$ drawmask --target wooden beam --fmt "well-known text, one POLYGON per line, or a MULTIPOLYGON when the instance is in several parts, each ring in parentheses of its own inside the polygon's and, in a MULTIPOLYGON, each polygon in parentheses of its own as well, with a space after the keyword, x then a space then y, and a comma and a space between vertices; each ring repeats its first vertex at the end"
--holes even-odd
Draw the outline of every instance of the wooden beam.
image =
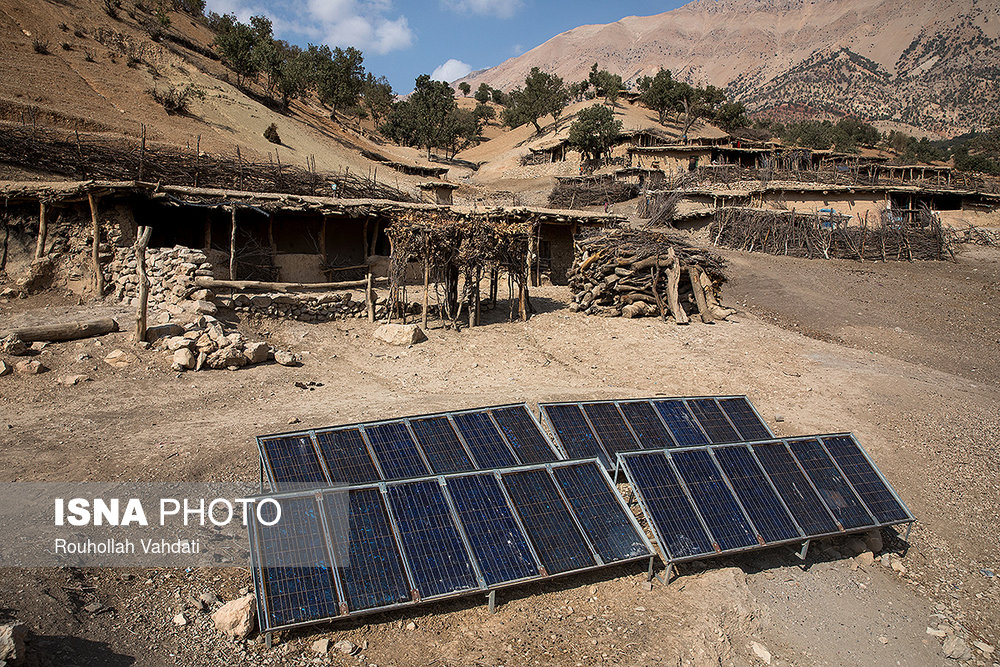
POLYGON ((39 228, 36 242, 35 259, 41 259, 44 255, 44 249, 47 233, 47 227, 46 204, 43 200, 39 204, 39 228))
POLYGON ((99 298, 103 297, 105 288, 103 272, 100 262, 100 229, 96 198, 91 191, 88 195, 92 221, 92 234, 93 238, 92 249, 92 266, 94 274, 95 284, 95 290, 99 298))
POLYGON ((145 254, 152 231, 152 226, 143 226, 138 228, 138 234, 135 246, 135 251, 139 281, 138 288, 138 301, 136 313, 136 325, 134 337, 134 342, 138 344, 145 341, 147 324, 147 313, 149 282, 146 270, 145 254))
POLYGON ((231 210, 231 226, 230 247, 229 270, 229 274, 230 280, 235 280, 236 256, 236 217, 237 207, 233 206, 231 210))
POLYGON ((118 331, 118 324, 113 318, 102 318, 101 319, 76 321, 54 324, 24 327, 0 332, 0 339, 15 333, 22 340, 26 342, 44 341, 49 342, 67 341, 103 335, 118 331))
MULTIPOLYGON (((197 276, 194 283, 200 287, 215 289, 227 289, 237 291, 257 291, 280 292, 313 291, 328 291, 366 288, 369 280, 363 280, 323 283, 287 283, 256 281, 244 281, 220 280, 205 276, 197 276)), ((371 281, 374 283, 387 284, 389 278, 382 278, 371 281)))

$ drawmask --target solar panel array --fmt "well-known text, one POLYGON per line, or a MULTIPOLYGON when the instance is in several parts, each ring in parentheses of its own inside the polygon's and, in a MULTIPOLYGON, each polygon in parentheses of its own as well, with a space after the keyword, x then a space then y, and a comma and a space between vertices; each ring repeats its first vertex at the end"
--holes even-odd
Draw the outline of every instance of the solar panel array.
MULTIPOLYGON (((249 530, 258 608, 264 631, 494 589, 532 580, 651 557, 653 548, 604 471, 593 461, 568 461, 488 471, 455 473, 433 477, 259 497, 265 522, 277 517, 271 501, 280 502, 281 520, 270 527, 252 521, 249 530)), ((496 442, 483 435, 482 446, 498 453, 496 442)))
POLYGON ((521 404, 344 426, 257 438, 261 459, 272 490, 325 487, 340 484, 359 484, 552 462, 561 458, 551 445, 525 404, 521 404))
POLYGON ((745 395, 730 397, 676 398, 540 404, 542 417, 569 458, 598 458, 609 472, 616 469, 618 453, 625 452, 770 439, 773 435, 745 395))
MULTIPOLYGON (((911 522, 915 519, 854 437, 850 433, 738 444, 710 445, 619 454, 619 461, 654 532, 665 562, 671 563, 838 534, 911 522)), ((722 421, 718 421, 718 433, 722 437, 722 421)))

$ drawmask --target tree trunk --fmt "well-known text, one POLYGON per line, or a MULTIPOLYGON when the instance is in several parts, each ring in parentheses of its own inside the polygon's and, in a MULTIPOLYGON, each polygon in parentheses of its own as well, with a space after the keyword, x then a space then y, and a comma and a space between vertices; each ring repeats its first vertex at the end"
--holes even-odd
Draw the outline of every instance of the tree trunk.
POLYGON ((137 240, 135 246, 135 251, 139 281, 138 288, 138 302, 136 314, 136 325, 134 341, 137 345, 145 340, 147 324, 147 312, 149 285, 148 277, 146 271, 146 249, 153 229, 147 225, 138 228, 137 240))
POLYGON ((118 330, 118 324, 114 319, 108 318, 91 320, 77 321, 56 324, 33 326, 14 329, 0 333, 0 339, 15 333, 20 339, 26 342, 44 341, 49 342, 56 342, 73 340, 104 335, 118 330))
POLYGON ((41 259, 44 255, 44 249, 47 233, 47 226, 46 205, 44 202, 40 202, 39 207, 39 228, 36 242, 35 259, 41 259))
POLYGON ((88 193, 88 199, 90 207, 92 220, 92 233, 93 237, 92 252, 92 262, 95 280, 95 290, 99 298, 103 297, 105 288, 103 272, 100 262, 100 228, 96 201, 93 193, 88 193))
POLYGON ((679 300, 679 282, 681 271, 680 263, 673 248, 669 248, 668 257, 672 260, 672 264, 668 272, 668 286, 667 295, 668 303, 676 324, 688 324, 690 320, 682 307, 679 300))
POLYGON ((688 274, 692 285, 692 289, 702 322, 708 324, 713 323, 714 321, 705 293, 700 281, 699 272, 696 267, 692 266, 688 268, 688 274))

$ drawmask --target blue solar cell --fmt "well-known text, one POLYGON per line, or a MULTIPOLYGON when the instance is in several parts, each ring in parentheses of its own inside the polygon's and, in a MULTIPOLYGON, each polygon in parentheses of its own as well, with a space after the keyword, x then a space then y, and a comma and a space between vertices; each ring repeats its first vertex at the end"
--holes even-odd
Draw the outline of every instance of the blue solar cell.
POLYGON ((664 401, 653 401, 656 408, 665 421, 679 446, 694 446, 708 444, 709 440, 702 431, 688 409, 681 400, 666 400, 664 401))
POLYGON ((624 461, 636 491, 642 499, 647 511, 647 516, 659 532, 660 547, 671 560, 714 553, 714 546, 702 526, 675 473, 662 452, 651 452, 630 456, 624 461))
POLYGON ((603 449, 587 423, 579 406, 574 404, 564 404, 560 405, 546 405, 542 407, 563 447, 570 458, 599 458, 607 470, 612 468, 612 462, 607 452, 603 449))
POLYGON ((792 519, 773 490, 747 447, 746 446, 715 448, 714 453, 721 467, 729 479, 736 493, 754 524, 767 542, 777 542, 795 539, 801 536, 792 519))
POLYGON ((613 457, 619 452, 635 451, 642 449, 631 432, 622 415, 614 403, 595 403, 583 404, 582 406, 594 429, 608 453, 613 457))
MULTIPOLYGON (((256 524, 264 601, 271 617, 269 626, 274 627, 332 617, 339 614, 339 602, 332 574, 331 561, 320 521, 317 503, 313 498, 280 498, 281 516, 273 526, 256 524)), ((276 517, 276 510, 272 502, 261 505, 262 520, 272 522, 276 517)))
POLYGON ((688 402, 689 407, 713 443, 729 443, 739 441, 740 437, 730 424, 722 411, 713 399, 695 399, 688 402))
POLYGON ((812 488, 783 443, 778 442, 752 446, 754 453, 771 479, 780 496, 807 535, 819 535, 836 532, 838 528, 824 507, 819 497, 812 488))
POLYGON ((277 437, 261 440, 261 446, 275 482, 279 487, 286 488, 293 485, 323 485, 328 481, 316 454, 311 438, 307 435, 277 437))
POLYGON ((748 441, 771 439, 773 436, 752 408, 748 400, 742 396, 737 398, 719 399, 720 406, 736 427, 742 439, 748 441))
POLYGON ((470 450, 480 469, 500 468, 514 466, 519 464, 487 413, 483 412, 453 414, 454 421, 470 450))
POLYGON ((509 494, 540 560, 549 575, 596 565, 593 555, 560 496, 554 483, 546 470, 529 470, 503 474, 503 482, 509 494))
POLYGON ((522 463, 527 464, 554 462, 558 459, 550 444, 525 406, 521 405, 492 410, 492 414, 500 428, 522 463))
POLYGON ((880 523, 886 523, 907 521, 911 518, 857 444, 851 438, 838 436, 824 439, 826 447, 870 510, 875 514, 880 523))
POLYGON ((749 547, 759 544, 753 527, 748 523, 734 497, 726 484, 722 474, 706 450, 673 451, 670 455, 685 482, 696 505, 716 542, 723 551, 749 547))
POLYGON ((834 515, 845 529, 874 525, 875 521, 870 515, 818 441, 814 439, 789 441, 790 448, 809 476, 834 515))
POLYGON ((645 449, 660 449, 673 447, 675 443, 661 421, 657 416, 656 412, 648 401, 620 402, 619 404, 623 413, 639 440, 640 445, 645 449))
POLYGON ((410 424, 432 468, 434 473, 440 474, 473 470, 476 469, 446 416, 410 420, 410 424))
POLYGON ((521 531, 498 482, 491 474, 455 477, 448 480, 447 488, 486 582, 489 586, 540 575, 526 538, 521 531))
POLYGON ((322 454, 333 483, 354 484, 366 483, 379 480, 380 476, 358 428, 347 429, 320 431, 315 433, 322 454))
POLYGON ((373 426, 364 427, 375 455, 379 462, 386 479, 399 479, 422 476, 430 473, 422 459, 418 450, 404 423, 400 422, 394 422, 373 426))
POLYGON ((347 519, 349 527, 342 535, 346 542, 335 546, 338 557, 338 570, 350 611, 376 609, 410 601, 410 587, 381 493, 377 488, 324 493, 328 526, 338 526, 347 519), (338 499, 334 495, 344 493, 349 495, 349 517, 340 516, 338 499))
POLYGON ((604 563, 608 563, 638 557, 650 553, 627 515, 618 498, 599 469, 592 463, 554 468, 553 473, 591 543, 604 563))
POLYGON ((426 598, 480 587, 475 572, 460 535, 451 515, 441 488, 436 480, 390 485, 388 492, 389 500, 397 522, 406 559, 409 564, 415 586, 422 598, 426 598))

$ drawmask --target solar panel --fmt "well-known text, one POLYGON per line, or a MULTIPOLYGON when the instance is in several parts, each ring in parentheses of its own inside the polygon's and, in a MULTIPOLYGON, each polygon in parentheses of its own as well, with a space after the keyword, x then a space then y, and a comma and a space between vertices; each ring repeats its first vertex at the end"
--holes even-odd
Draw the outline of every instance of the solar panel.
MULTIPOLYGON (((317 618, 333 617, 339 613, 339 600, 332 574, 331 559, 327 550, 316 501, 311 497, 280 499, 281 520, 272 526, 254 523, 250 526, 256 530, 262 589, 270 624, 276 626, 293 624, 317 618)), ((269 503, 261 507, 264 522, 272 523, 276 518, 276 508, 269 503)))
POLYGON ((590 549, 547 471, 543 469, 502 474, 503 482, 540 559, 548 575, 593 566, 597 564, 590 549))
POLYGON ((630 455, 622 459, 625 463, 627 476, 652 525, 661 549, 669 560, 681 559, 714 553, 715 547, 665 454, 661 452, 643 452, 630 455))
POLYGON ((908 512, 852 437, 848 436, 823 437, 825 446, 867 506, 873 512, 880 523, 886 524, 894 522, 906 521, 909 517, 908 512))
POLYGON ((535 420, 524 405, 518 405, 491 410, 491 412, 501 430, 522 463, 529 464, 552 462, 559 459, 535 420))
POLYGON ((797 539, 801 533, 751 453, 748 447, 743 446, 713 448, 713 453, 751 519, 766 542, 778 542, 797 539))
POLYGON ((402 479, 423 476, 430 473, 404 422, 392 422, 365 427, 365 431, 386 479, 402 479))
POLYGON ((580 407, 574 404, 553 404, 542 406, 542 410, 557 437, 570 458, 599 458, 606 469, 611 469, 612 464, 611 458, 598 441, 587 422, 580 407))
POLYGON ((482 412, 470 412, 468 413, 458 413, 453 416, 454 421, 470 450, 480 469, 490 469, 507 467, 517 465, 518 462, 493 422, 488 413, 482 412))
POLYGON ((438 480, 405 483, 389 487, 388 492, 389 501, 399 529, 402 545, 411 570, 415 587, 421 597, 428 598, 464 590, 479 588, 475 570, 450 511, 438 480))
POLYGON ((321 485, 327 482, 327 478, 317 457, 311 438, 307 435, 292 435, 280 437, 266 438, 259 441, 261 451, 265 453, 265 463, 268 468, 270 476, 275 485, 284 488, 294 484, 311 485, 321 485))
POLYGON ((738 503, 726 484, 722 474, 707 451, 702 449, 675 451, 669 455, 675 464, 704 520, 720 548, 724 550, 734 550, 748 547, 758 544, 757 533, 744 516, 738 503))
POLYGON ((342 544, 344 558, 338 560, 338 574, 344 586, 344 592, 349 612, 377 609, 407 602, 411 599, 410 586, 382 495, 377 487, 347 491, 337 491, 324 494, 328 525, 336 525, 345 518, 337 515, 338 503, 332 501, 331 495, 347 493, 349 498, 349 530, 346 536, 346 544, 342 544))
POLYGON ((414 419, 410 420, 411 427, 424 452, 426 457, 434 472, 439 474, 474 470, 475 466, 469 457, 447 417, 441 416, 423 419, 414 419))
POLYGON ((613 457, 620 451, 634 451, 641 448, 615 404, 605 402, 583 404, 582 407, 601 442, 608 453, 613 457))
POLYGON ((911 522, 915 520, 851 434, 841 434, 794 439, 667 449, 660 452, 619 453, 619 462, 656 536, 666 561, 675 562, 706 556, 714 550, 719 553, 797 542, 828 535, 911 522))
POLYGON ((817 439, 791 440, 788 445, 813 482, 827 506, 845 529, 874 525, 878 522, 867 510, 842 475, 817 439))
POLYGON ((539 570, 527 541, 520 528, 497 480, 491 473, 451 478, 448 482, 447 487, 487 585, 492 585, 538 576, 539 570))
POLYGON ((620 402, 621 410, 639 439, 641 447, 647 449, 659 449, 673 446, 674 442, 653 408, 648 401, 641 401, 633 402, 620 402))
POLYGON ((553 473, 584 531, 603 562, 608 563, 637 557, 647 552, 647 548, 635 527, 622 510, 620 497, 611 490, 599 469, 591 463, 554 468, 553 473))
POLYGON ((713 443, 726 443, 739 441, 741 437, 732 426, 722 411, 713 399, 694 399, 687 402, 691 410, 713 443))
POLYGON ((774 436, 763 422, 748 400, 744 397, 718 399, 718 403, 738 431, 742 440, 750 441, 770 439, 774 436))
POLYGON ((708 439, 685 404, 682 400, 663 400, 661 401, 654 401, 654 405, 669 428, 679 446, 692 446, 708 444, 708 439))
POLYGON ((319 431, 314 432, 332 483, 359 484, 380 480, 380 476, 359 428, 319 431))

